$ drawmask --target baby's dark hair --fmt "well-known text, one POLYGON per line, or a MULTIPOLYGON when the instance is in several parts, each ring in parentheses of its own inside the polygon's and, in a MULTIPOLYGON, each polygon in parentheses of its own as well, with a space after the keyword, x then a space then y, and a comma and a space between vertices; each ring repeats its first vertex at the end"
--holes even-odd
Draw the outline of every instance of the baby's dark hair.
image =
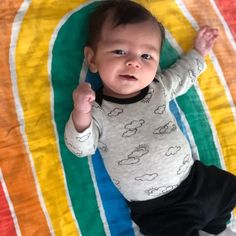
POLYGON ((97 43, 99 40, 103 25, 108 16, 112 15, 111 19, 114 28, 120 25, 140 23, 146 21, 151 21, 159 27, 161 35, 161 48, 165 38, 165 30, 163 26, 147 9, 140 5, 132 1, 126 0, 105 0, 107 1, 102 1, 98 3, 98 5, 95 10, 91 14, 89 22, 89 26, 88 37, 86 45, 96 50, 97 43))

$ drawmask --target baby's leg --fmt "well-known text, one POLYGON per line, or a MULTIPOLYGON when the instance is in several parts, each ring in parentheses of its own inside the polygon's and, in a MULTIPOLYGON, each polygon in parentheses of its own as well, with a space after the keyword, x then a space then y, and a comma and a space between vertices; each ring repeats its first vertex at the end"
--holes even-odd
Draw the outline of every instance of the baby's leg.
MULTIPOLYGON (((211 234, 218 234, 225 230, 228 222, 231 217, 231 213, 236 205, 236 176, 229 173, 216 168, 217 167, 206 167, 208 170, 208 192, 209 190, 208 196, 203 203, 207 221, 205 226, 202 230, 211 234)), ((200 199, 204 201, 204 199, 200 199)))
POLYGON ((222 232, 226 229, 226 222, 230 219, 231 215, 227 212, 224 216, 223 214, 222 216, 215 219, 208 223, 208 225, 204 228, 202 230, 208 233, 213 234, 218 234, 222 232))

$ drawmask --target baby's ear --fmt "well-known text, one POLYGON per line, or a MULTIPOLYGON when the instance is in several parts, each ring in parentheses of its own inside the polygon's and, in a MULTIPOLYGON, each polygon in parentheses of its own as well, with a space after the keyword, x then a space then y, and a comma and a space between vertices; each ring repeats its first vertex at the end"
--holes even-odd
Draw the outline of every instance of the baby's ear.
POLYGON ((97 68, 95 62, 95 54, 92 48, 90 47, 85 47, 84 50, 84 54, 87 64, 88 62, 89 68, 91 71, 91 72, 95 73, 97 72, 97 68))

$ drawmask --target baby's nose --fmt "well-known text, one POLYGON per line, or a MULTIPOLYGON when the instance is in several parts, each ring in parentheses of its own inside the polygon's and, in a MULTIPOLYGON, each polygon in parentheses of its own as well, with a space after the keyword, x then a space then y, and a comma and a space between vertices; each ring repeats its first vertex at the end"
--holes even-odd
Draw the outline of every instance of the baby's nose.
POLYGON ((133 57, 131 58, 130 58, 126 61, 126 65, 130 67, 134 67, 138 69, 142 68, 141 67, 141 63, 139 59, 140 58, 133 57))

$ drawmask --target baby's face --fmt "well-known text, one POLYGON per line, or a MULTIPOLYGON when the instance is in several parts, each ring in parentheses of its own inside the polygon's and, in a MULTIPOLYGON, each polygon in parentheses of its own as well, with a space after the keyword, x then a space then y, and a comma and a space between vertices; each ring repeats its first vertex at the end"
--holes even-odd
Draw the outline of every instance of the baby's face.
POLYGON ((97 49, 94 55, 94 64, 104 84, 104 94, 119 98, 128 98, 137 95, 139 91, 150 84, 153 80, 157 71, 159 62, 161 42, 161 36, 159 28, 152 21, 146 21, 141 23, 123 25, 113 28, 109 22, 105 22, 102 30, 100 39, 97 45, 97 49))

